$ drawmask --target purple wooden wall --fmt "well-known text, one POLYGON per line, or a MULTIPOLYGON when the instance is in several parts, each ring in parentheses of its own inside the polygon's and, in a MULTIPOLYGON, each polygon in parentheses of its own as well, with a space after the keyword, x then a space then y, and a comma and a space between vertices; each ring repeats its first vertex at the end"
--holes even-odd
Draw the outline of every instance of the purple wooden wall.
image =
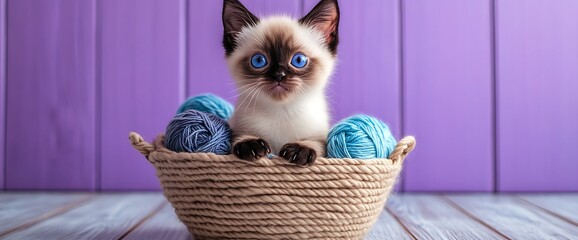
POLYGON ((151 139, 164 130, 167 123, 171 118, 183 97, 180 92, 184 81, 184 69, 182 52, 184 52, 184 0, 159 1, 155 0, 100 0, 99 5, 98 17, 101 23, 98 32, 100 36, 100 73, 101 117, 99 142, 101 149, 101 188, 105 190, 143 189, 159 188, 159 184, 155 176, 154 168, 138 153, 126 145, 128 131, 136 131, 151 139))
POLYGON ((6 64, 5 59, 6 52, 5 45, 5 19, 6 21, 5 8, 6 4, 5 0, 0 0, 0 190, 4 190, 5 170, 5 159, 4 161, 5 153, 5 146, 4 142, 5 138, 5 133, 4 129, 5 123, 5 69, 6 64))
POLYGON ((96 143, 96 116, 95 45, 95 6, 93 1, 59 0, 18 0, 8 2, 7 50, 6 129, 6 189, 66 189, 91 190, 95 188, 96 143))
MULTIPOLYGON (((413 134, 420 143, 408 161, 398 191, 578 191, 578 149, 573 147, 578 141, 578 97, 578 3, 573 0, 441 0, 437 1, 415 0, 341 0, 342 21, 340 27, 339 65, 330 85, 334 121, 356 113, 370 114, 386 121, 397 137, 413 134)), ((150 140, 163 130, 181 101, 191 95, 212 91, 234 102, 236 93, 226 69, 221 42, 221 0, 86 0, 0 0, 0 189, 143 190, 160 188, 153 169, 128 143, 127 132, 136 130, 150 140)), ((318 0, 241 0, 257 15, 283 13, 298 17, 309 11, 318 0)))
POLYGON ((443 1, 405 1, 403 6, 404 12, 404 52, 403 59, 405 119, 405 133, 415 135, 419 142, 419 147, 412 157, 419 161, 407 161, 405 189, 412 191, 491 191, 493 187, 492 109, 491 16, 490 0, 465 1, 461 0, 445 0, 443 1))
POLYGON ((498 179, 500 191, 553 191, 578 190, 578 27, 578 1, 570 0, 561 0, 553 1, 543 0, 523 1, 517 4, 512 1, 502 0, 496 5, 497 21, 497 67, 498 129, 498 179))

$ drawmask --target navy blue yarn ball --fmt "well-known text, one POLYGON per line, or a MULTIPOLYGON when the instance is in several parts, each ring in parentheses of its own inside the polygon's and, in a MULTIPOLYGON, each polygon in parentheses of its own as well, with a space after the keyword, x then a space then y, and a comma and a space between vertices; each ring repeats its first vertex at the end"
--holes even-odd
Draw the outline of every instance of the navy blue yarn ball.
POLYGON ((220 154, 228 154, 230 150, 231 138, 232 132, 227 122, 223 119, 213 114, 203 112, 195 110, 188 110, 176 115, 169 124, 166 130, 165 146, 169 149, 176 152, 200 152, 220 154))

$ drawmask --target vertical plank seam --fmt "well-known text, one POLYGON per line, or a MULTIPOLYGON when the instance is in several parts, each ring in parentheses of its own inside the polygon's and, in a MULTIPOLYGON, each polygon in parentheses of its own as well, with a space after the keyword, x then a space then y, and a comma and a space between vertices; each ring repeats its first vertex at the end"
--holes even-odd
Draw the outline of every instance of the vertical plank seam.
POLYGON ((182 15, 179 21, 181 21, 181 34, 180 41, 181 54, 180 59, 181 69, 179 70, 181 75, 179 87, 181 88, 179 92, 180 96, 180 102, 184 102, 184 100, 188 97, 189 93, 189 72, 189 52, 190 48, 189 44, 189 24, 190 20, 189 2, 188 0, 182 0, 181 6, 183 9, 182 15))
POLYGON ((384 209, 387 213, 389 213, 404 230, 412 239, 416 240, 418 239, 409 229, 406 225, 401 219, 401 218, 394 213, 388 206, 385 206, 384 209))
POLYGON ((4 61, 3 62, 3 76, 0 76, 4 79, 0 84, 3 84, 4 93, 3 96, 3 111, 0 116, 3 120, 2 125, 3 131, 3 135, 1 136, 3 140, 2 144, 3 152, 2 156, 0 156, 2 158, 3 170, 3 183, 1 187, 0 185, 0 190, 5 190, 8 188, 7 179, 8 181, 7 175, 8 171, 7 170, 7 134, 7 120, 8 96, 7 98, 8 92, 8 53, 8 0, 3 1, 4 6, 3 18, 4 30, 1 34, 3 39, 3 46, 0 46, 4 48, 4 55, 0 57, 3 57, 4 61))
POLYGON ((81 206, 85 204, 95 197, 97 195, 89 195, 77 200, 73 201, 46 213, 36 217, 34 217, 30 220, 16 226, 10 228, 0 233, 0 238, 1 238, 16 232, 22 231, 50 218, 63 214, 71 210, 81 206))
POLYGON ((496 16, 496 0, 490 0, 490 25, 491 63, 491 70, 492 78, 491 82, 492 100, 492 109, 493 113, 492 118, 492 150, 493 178, 493 192, 495 193, 499 191, 499 177, 498 154, 498 150, 499 146, 498 141, 498 104, 497 81, 497 53, 496 16))
POLYGON ((150 219, 159 212, 166 206, 167 206, 168 202, 164 201, 162 201, 158 206, 145 216, 139 221, 132 226, 117 239, 121 240, 119 239, 123 239, 127 236, 132 232, 148 221, 150 219))
POLYGON ((95 164, 94 162, 95 170, 95 191, 99 192, 102 191, 102 142, 102 25, 100 21, 102 20, 102 12, 101 1, 97 0, 94 0, 93 5, 94 3, 94 30, 95 44, 94 48, 95 54, 95 95, 95 151, 95 164))
POLYGON ((566 222, 575 226, 578 226, 578 223, 566 217, 552 211, 548 209, 523 198, 519 196, 515 195, 515 200, 521 202, 523 206, 524 205, 525 205, 527 209, 532 208, 530 211, 534 210, 533 211, 537 210, 545 213, 554 217, 562 220, 566 222))
POLYGON ((457 210, 466 216, 479 223, 493 232, 494 232, 505 239, 507 239, 511 240, 512 238, 509 237, 503 233, 493 227, 481 219, 476 216, 472 213, 468 211, 452 200, 444 194, 440 194, 439 197, 446 202, 455 209, 457 210))
MULTIPOLYGON (((399 17, 398 26, 398 58, 399 64, 398 68, 399 82, 399 120, 400 126, 399 126, 402 138, 406 134, 405 127, 405 97, 404 90, 405 92, 405 80, 404 47, 405 47, 404 40, 405 40, 404 35, 405 24, 404 21, 404 0, 398 0, 398 13, 399 17)), ((405 176, 406 171, 404 167, 402 170, 402 176, 400 186, 400 191, 405 192, 406 183, 405 176)))

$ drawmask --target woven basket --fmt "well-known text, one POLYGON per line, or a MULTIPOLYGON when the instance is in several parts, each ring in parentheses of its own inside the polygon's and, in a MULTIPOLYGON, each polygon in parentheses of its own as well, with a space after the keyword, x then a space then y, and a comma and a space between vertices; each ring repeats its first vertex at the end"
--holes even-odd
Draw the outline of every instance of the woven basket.
POLYGON ((415 138, 406 137, 400 141, 388 159, 377 159, 367 160, 318 158, 312 166, 301 167, 290 164, 284 160, 263 158, 253 162, 240 160, 233 155, 221 155, 202 153, 176 153, 163 147, 164 135, 157 137, 153 144, 145 142, 141 136, 136 133, 130 133, 129 139, 134 147, 144 155, 156 168, 165 196, 175 209, 179 218, 197 239, 362 239, 376 220, 380 213, 401 169, 404 158, 415 147, 415 138))

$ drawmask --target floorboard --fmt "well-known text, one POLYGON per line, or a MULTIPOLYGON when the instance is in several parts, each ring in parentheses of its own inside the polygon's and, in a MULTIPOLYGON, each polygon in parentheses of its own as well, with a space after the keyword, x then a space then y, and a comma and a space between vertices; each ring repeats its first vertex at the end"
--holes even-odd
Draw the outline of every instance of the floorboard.
POLYGON ((503 239, 503 237, 480 223, 464 214, 436 195, 410 194, 391 196, 388 202, 388 207, 400 220, 417 239, 453 239, 457 240, 474 239, 503 239))
POLYGON ((123 239, 126 240, 155 240, 160 239, 183 240, 191 240, 192 238, 184 224, 179 221, 174 211, 174 208, 169 204, 165 204, 165 206, 155 215, 132 231, 123 239))
POLYGON ((125 234, 156 208, 163 203, 163 199, 162 195, 157 193, 144 194, 110 194, 97 196, 84 205, 69 211, 61 215, 48 219, 29 228, 6 236, 6 239, 117 239, 125 234))
MULTIPOLYGON (((365 239, 371 240, 392 239, 578 239, 578 227, 576 223, 578 207, 578 194, 542 194, 520 195, 472 194, 406 194, 391 195, 386 207, 365 239)), ((101 194, 87 193, 0 193, 0 239, 152 239, 189 240, 193 239, 185 227, 177 218, 171 205, 166 201, 161 193, 105 193, 101 194)))
POLYGON ((578 235, 578 228, 545 212, 530 208, 525 204, 513 196, 503 195, 491 195, 485 194, 473 195, 450 195, 446 196, 449 200, 474 216, 510 238, 515 239, 576 239, 578 235))
POLYGON ((367 235, 365 239, 370 240, 395 239, 413 239, 412 237, 394 217, 387 211, 383 211, 380 215, 377 221, 373 227, 367 235))
POLYGON ((0 237, 9 233, 24 225, 29 225, 44 218, 54 215, 67 210, 72 207, 85 201, 89 198, 89 194, 64 194, 52 193, 48 194, 28 193, 0 193, 0 237))
POLYGON ((566 220, 574 225, 578 226, 578 194, 540 194, 524 195, 518 196, 530 203, 552 214, 562 218, 566 220))

